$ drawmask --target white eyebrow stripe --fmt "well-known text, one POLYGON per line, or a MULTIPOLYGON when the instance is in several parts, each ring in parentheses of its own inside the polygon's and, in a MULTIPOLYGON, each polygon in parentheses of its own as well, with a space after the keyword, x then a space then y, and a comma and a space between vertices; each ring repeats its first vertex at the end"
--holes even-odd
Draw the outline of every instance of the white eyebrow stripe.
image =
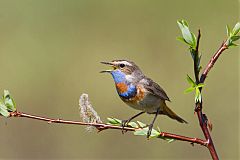
POLYGON ((119 61, 114 63, 119 64, 124 64, 130 66, 132 66, 132 64, 126 61, 119 61))

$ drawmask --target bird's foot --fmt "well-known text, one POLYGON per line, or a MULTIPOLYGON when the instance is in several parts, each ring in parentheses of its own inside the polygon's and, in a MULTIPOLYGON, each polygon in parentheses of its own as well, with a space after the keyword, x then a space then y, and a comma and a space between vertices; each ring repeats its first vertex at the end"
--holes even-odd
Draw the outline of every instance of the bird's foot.
POLYGON ((122 120, 121 127, 122 125, 122 134, 126 133, 126 130, 123 128, 126 127, 128 125, 129 121, 130 120, 122 120))
POLYGON ((149 128, 147 134, 147 138, 148 140, 151 135, 151 132, 153 128, 153 124, 150 124, 148 128, 149 128))

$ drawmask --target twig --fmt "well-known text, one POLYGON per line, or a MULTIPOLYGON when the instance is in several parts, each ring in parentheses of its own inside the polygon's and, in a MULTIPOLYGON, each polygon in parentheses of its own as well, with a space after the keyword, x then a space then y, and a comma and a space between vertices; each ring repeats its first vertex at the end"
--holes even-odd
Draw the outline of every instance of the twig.
MULTIPOLYGON (((206 115, 205 116, 202 112, 202 99, 201 102, 197 102, 195 105, 195 112, 197 112, 198 119, 202 130, 205 137, 209 143, 208 146, 207 146, 213 159, 216 160, 218 160, 219 159, 212 140, 209 130, 207 126, 207 122, 206 115)), ((197 84, 200 83, 204 83, 205 80, 209 72, 214 65, 217 60, 222 53, 222 52, 228 48, 225 42, 223 42, 219 49, 217 51, 211 59, 204 70, 199 81, 199 75, 196 64, 198 63, 196 62, 194 62, 194 69, 195 77, 197 84)), ((198 32, 197 46, 196 49, 196 53, 198 56, 199 50, 198 51, 200 36, 200 29, 198 32)), ((200 92, 202 89, 201 87, 200 92)), ((194 60, 195 61, 196 57, 194 60)))
POLYGON ((196 106, 196 108, 201 108, 201 109, 199 109, 196 111, 197 113, 198 118, 200 126, 205 137, 208 142, 208 144, 207 148, 208 148, 213 160, 217 160, 219 159, 216 151, 214 145, 213 141, 210 134, 209 130, 207 126, 206 120, 203 113, 202 112, 202 107, 202 103, 197 103, 196 106))
MULTIPOLYGON (((94 126, 99 129, 101 130, 106 129, 118 129, 122 128, 120 126, 116 126, 107 124, 99 123, 89 123, 78 121, 66 120, 60 119, 56 119, 40 116, 30 114, 17 111, 13 112, 10 112, 10 117, 20 117, 33 119, 38 120, 45 121, 49 123, 49 124, 54 123, 70 124, 75 125, 79 125, 94 126)), ((135 128, 127 127, 125 127, 124 130, 129 131, 135 131, 135 128)))
POLYGON ((197 85, 199 82, 199 73, 198 64, 199 50, 199 45, 201 36, 200 29, 198 31, 197 43, 196 48, 196 52, 194 58, 194 72, 197 85))
POLYGON ((199 54, 199 47, 201 35, 200 29, 199 28, 198 32, 197 43, 196 50, 199 54))
POLYGON ((200 83, 204 83, 205 80, 209 72, 214 65, 217 60, 222 53, 222 52, 228 48, 225 40, 221 45, 220 47, 208 63, 202 74, 200 79, 200 83))
MULTIPOLYGON (((44 121, 48 122, 49 124, 54 123, 70 124, 75 125, 80 125, 93 126, 97 128, 100 131, 107 129, 114 129, 121 130, 122 132, 123 128, 120 126, 107 124, 101 123, 87 123, 79 121, 66 120, 60 119, 56 119, 39 116, 29 114, 17 111, 13 112, 10 112, 10 116, 8 117, 18 117, 27 118, 44 121)), ((161 132, 159 136, 162 137, 173 139, 181 141, 191 142, 189 143, 194 144, 199 144, 207 147, 208 145, 208 141, 197 138, 188 137, 180 135, 170 133, 166 132, 161 132)), ((141 128, 124 127, 124 130, 127 131, 136 131, 141 128)))

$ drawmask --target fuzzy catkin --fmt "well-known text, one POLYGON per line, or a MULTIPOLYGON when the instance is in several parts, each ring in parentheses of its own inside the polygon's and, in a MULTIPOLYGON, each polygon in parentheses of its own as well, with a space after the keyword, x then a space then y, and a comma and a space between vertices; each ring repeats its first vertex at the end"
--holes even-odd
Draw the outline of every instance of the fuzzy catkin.
MULTIPOLYGON (((88 95, 88 94, 83 93, 80 97, 79 101, 79 105, 80 117, 81 117, 83 122, 90 123, 102 123, 102 122, 96 111, 94 110, 89 100, 88 95)), ((92 131, 95 127, 93 126, 89 126, 85 129, 88 131, 92 131)))

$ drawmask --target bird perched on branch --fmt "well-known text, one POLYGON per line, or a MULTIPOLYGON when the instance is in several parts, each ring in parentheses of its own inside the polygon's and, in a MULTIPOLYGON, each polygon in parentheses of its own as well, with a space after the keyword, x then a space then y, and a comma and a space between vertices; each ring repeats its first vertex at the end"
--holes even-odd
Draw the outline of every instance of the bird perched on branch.
POLYGON ((100 62, 103 64, 108 65, 112 67, 112 69, 108 70, 101 71, 101 73, 110 73, 114 80, 117 92, 120 97, 125 103, 133 108, 142 111, 136 115, 135 115, 127 120, 123 120, 122 124, 123 128, 132 120, 138 116, 144 113, 155 114, 154 118, 152 122, 149 126, 147 137, 149 138, 155 121, 157 117, 157 115, 161 114, 166 115, 171 118, 176 120, 181 123, 188 123, 180 117, 175 113, 167 106, 165 101, 170 101, 165 91, 156 83, 151 79, 145 76, 137 65, 133 62, 126 60, 114 60, 110 62, 100 62))

